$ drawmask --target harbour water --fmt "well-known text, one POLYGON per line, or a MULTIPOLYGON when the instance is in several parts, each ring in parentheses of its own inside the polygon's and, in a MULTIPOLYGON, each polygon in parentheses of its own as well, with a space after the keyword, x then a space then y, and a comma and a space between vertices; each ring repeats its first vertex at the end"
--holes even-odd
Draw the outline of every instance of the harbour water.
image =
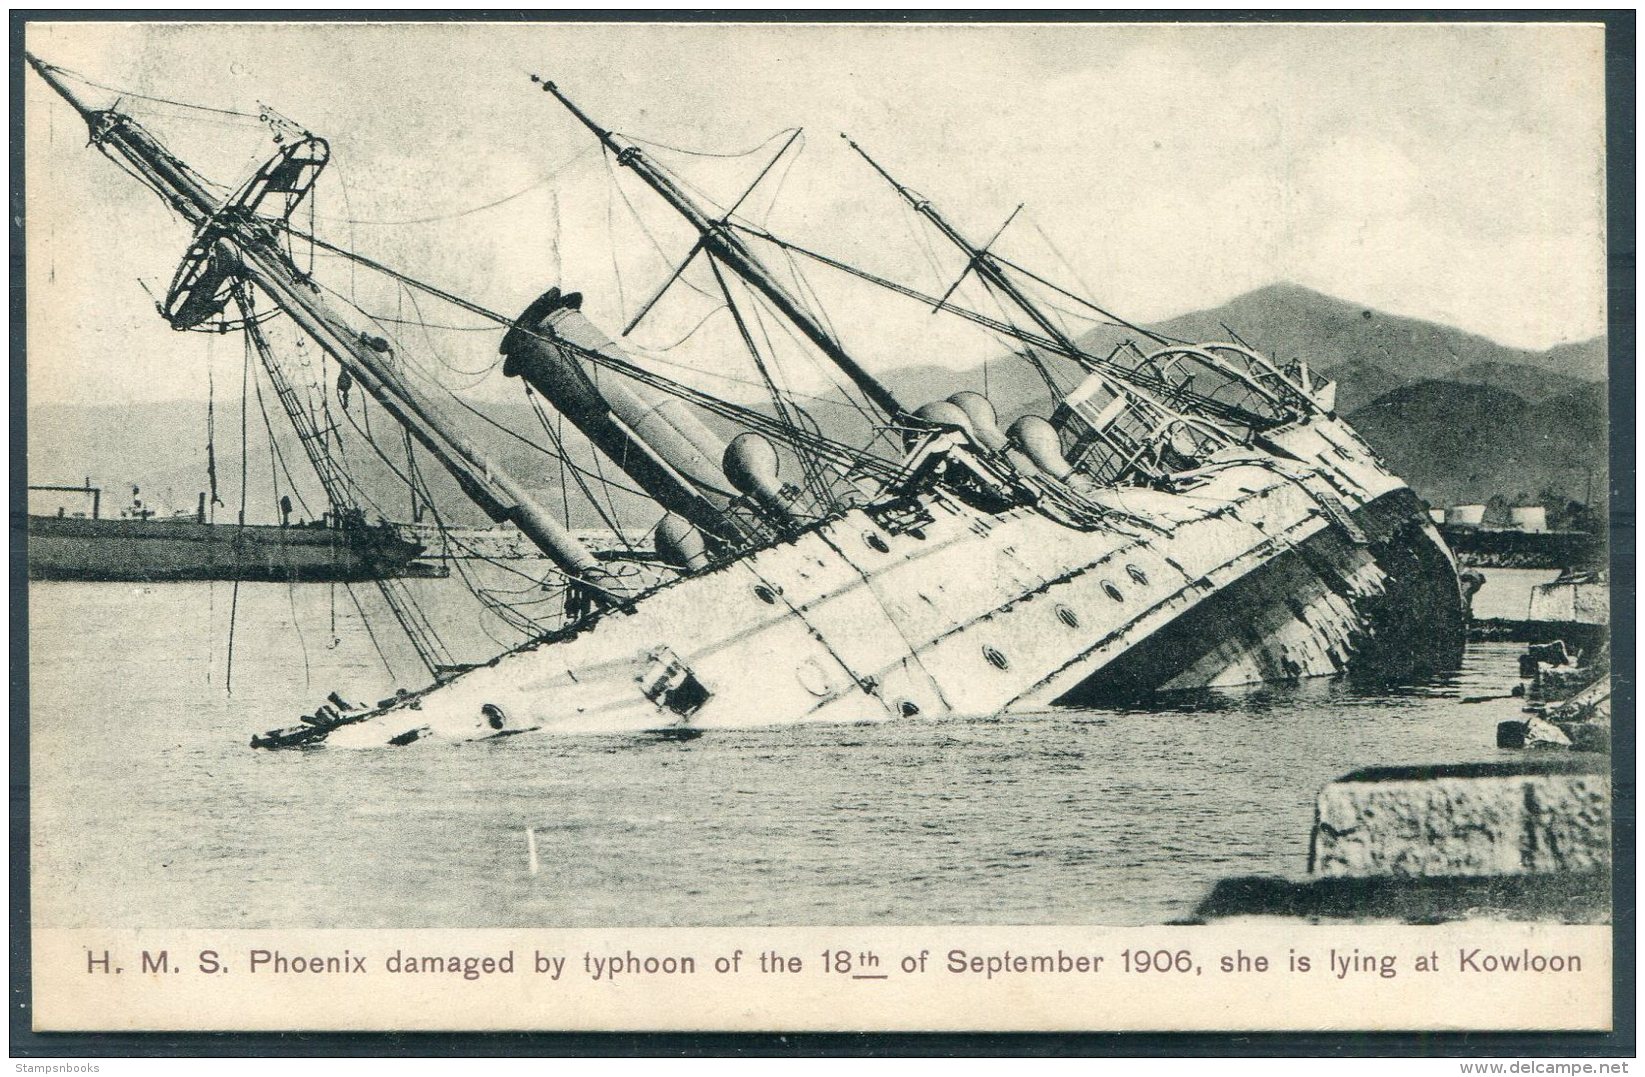
MULTIPOLYGON (((1303 874, 1316 791, 1327 781, 1359 766, 1491 760, 1511 755, 1494 747, 1495 723, 1516 714, 1514 644, 1475 646, 1461 672, 1431 684, 1368 690, 1339 679, 1182 698, 1149 710, 1093 711, 709 733, 698 737, 524 735, 485 743, 368 750, 252 751, 249 734, 292 722, 334 689, 367 700, 418 682, 382 627, 376 632, 398 676, 386 670, 343 587, 242 584, 238 593, 231 694, 225 691, 230 584, 111 585, 64 583, 31 586, 31 832, 34 924, 45 927, 541 927, 861 923, 1139 924, 1182 918, 1221 877, 1303 874), (534 831, 540 870, 529 870, 527 829, 534 831)), ((481 624, 471 623, 472 647, 485 647, 481 624)))

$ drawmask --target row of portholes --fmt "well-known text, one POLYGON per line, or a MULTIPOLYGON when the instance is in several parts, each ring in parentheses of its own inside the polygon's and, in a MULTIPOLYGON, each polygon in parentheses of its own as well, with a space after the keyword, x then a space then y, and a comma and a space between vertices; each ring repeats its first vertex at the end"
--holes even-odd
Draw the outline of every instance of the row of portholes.
MULTIPOLYGON (((753 588, 754 595, 764 603, 774 605, 782 589, 762 583, 753 588)), ((863 538, 866 545, 877 552, 887 555, 890 551, 889 546, 879 534, 874 532, 864 532, 863 538)), ((923 532, 909 531, 917 538, 923 540, 925 536, 923 532)))
MULTIPOLYGON (((985 645, 982 650, 983 655, 990 664, 1001 670, 1009 669, 1009 659, 993 645, 985 645)), ((1055 607, 1055 614, 1059 621, 1072 630, 1081 626, 1076 613, 1067 605, 1059 604, 1055 607)), ((767 604, 775 604, 778 592, 768 585, 761 582, 753 588, 754 595, 767 604)), ((1140 585, 1146 585, 1148 581, 1146 574, 1135 564, 1126 565, 1127 576, 1140 585)), ((1110 581, 1103 581, 1102 588, 1113 601, 1123 601, 1123 594, 1117 586, 1110 581)), ((887 553, 883 540, 875 533, 869 533, 864 537, 868 545, 887 553)))
MULTIPOLYGON (((1055 615, 1060 622, 1070 629, 1080 628, 1080 621, 1073 609, 1066 605, 1058 603, 1054 608, 1055 615)), ((988 662, 1001 670, 1009 669, 1009 660, 1000 650, 991 645, 985 645, 982 649, 983 655, 988 662)), ((1126 570, 1129 577, 1140 585, 1146 585, 1148 581, 1146 574, 1136 565, 1127 565, 1126 570)), ((1102 585, 1106 594, 1115 601, 1123 601, 1123 594, 1117 586, 1109 581, 1104 581, 1102 585)))

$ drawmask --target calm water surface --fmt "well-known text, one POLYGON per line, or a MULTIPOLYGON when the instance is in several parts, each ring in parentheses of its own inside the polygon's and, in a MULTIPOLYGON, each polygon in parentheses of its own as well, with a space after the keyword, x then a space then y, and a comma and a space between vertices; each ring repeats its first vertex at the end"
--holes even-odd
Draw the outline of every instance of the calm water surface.
MULTIPOLYGON (((1357 766, 1495 759, 1494 724, 1513 714, 1514 645, 1479 646, 1461 673, 1435 684, 1369 694, 1339 680, 1191 698, 1148 712, 1065 711, 987 720, 926 720, 707 734, 695 739, 527 735, 478 744, 270 753, 247 748, 250 733, 289 723, 335 688, 362 699, 418 682, 385 630, 378 635, 400 677, 386 671, 343 590, 325 586, 241 585, 231 695, 224 689, 230 585, 64 584, 31 587, 31 732, 34 917, 40 927, 452 927, 866 923, 1156 923, 1186 915, 1216 879, 1241 874, 1302 875, 1317 788, 1357 766), (541 869, 529 874, 525 830, 536 829, 541 869)), ((481 624, 444 626, 485 650, 481 624)))

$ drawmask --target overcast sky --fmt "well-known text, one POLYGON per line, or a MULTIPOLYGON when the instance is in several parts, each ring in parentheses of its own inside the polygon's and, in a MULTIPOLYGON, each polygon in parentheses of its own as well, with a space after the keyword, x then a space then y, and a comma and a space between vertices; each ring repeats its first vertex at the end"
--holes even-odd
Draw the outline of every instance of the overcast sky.
MULTIPOLYGON (((836 137, 845 130, 979 240, 1026 202, 1003 243, 1133 319, 1163 319, 1283 279, 1390 312, 1445 322, 1518 347, 1539 348, 1604 332, 1602 32, 1595 26, 1242 27, 301 26, 33 24, 27 47, 108 86, 254 114, 262 101, 332 141, 334 160, 317 204, 322 233, 509 313, 560 281, 591 293, 590 311, 608 324, 633 311, 668 268, 612 189, 589 135, 525 78, 529 71, 551 76, 609 128, 679 147, 736 153, 791 127, 806 127, 804 150, 744 207, 758 221, 937 291, 951 255, 931 266, 894 199, 836 137), (450 220, 404 225, 344 223, 448 217, 526 190, 502 206, 450 220)), ((31 400, 100 403, 202 396, 204 363, 238 356, 238 344, 168 330, 139 281, 161 294, 189 237, 154 198, 87 146, 76 117, 30 73, 26 83, 31 400)), ((129 100, 124 105, 208 176, 234 187, 273 149, 257 122, 129 100)), ((825 297, 843 337, 869 364, 969 362, 976 355, 927 321, 880 322, 878 308, 850 309, 844 292, 825 297)), ((762 158, 700 159, 663 153, 658 157, 724 201, 759 168, 762 158)), ((654 347, 708 308, 683 288, 643 330, 654 347)), ((622 187, 667 252, 683 253, 690 241, 630 179, 622 187)), ((496 339, 470 333, 454 365, 483 370, 496 339)), ((364 305, 403 302, 356 280, 364 305)), ((114 95, 87 87, 92 103, 107 105, 114 95)))

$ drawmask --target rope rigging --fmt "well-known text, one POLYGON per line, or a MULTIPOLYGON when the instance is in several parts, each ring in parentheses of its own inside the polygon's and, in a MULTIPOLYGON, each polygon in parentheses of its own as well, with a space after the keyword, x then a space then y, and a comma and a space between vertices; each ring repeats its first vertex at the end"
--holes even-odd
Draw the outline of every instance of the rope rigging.
MULTIPOLYGON (((326 447, 327 435, 314 427, 312 412, 304 408, 256 318, 254 301, 247 285, 237 285, 233 295, 242 315, 248 360, 255 351, 325 493, 333 515, 339 526, 359 527, 365 518, 349 489, 365 492, 326 447)), ((451 661, 450 654, 402 580, 380 577, 374 581, 400 627, 431 674, 451 661)), ((353 414, 345 408, 344 414, 353 425, 353 414)))
MULTIPOLYGON (((827 438, 819 438, 783 425, 764 413, 726 401, 671 378, 601 352, 577 349, 579 357, 685 400, 791 446, 816 453, 820 458, 887 479, 898 471, 895 464, 879 456, 827 438)), ((387 275, 429 295, 505 327, 515 327, 527 335, 560 347, 567 343, 515 324, 514 319, 373 260, 285 224, 281 226, 308 242, 370 270, 387 275)))

